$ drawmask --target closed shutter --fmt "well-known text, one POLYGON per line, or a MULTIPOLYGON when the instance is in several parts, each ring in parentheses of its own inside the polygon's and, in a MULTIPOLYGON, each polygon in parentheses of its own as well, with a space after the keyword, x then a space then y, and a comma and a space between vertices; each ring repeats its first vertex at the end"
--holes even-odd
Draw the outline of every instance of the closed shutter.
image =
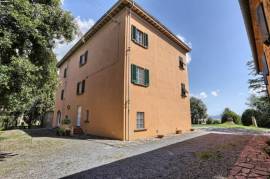
POLYGON ((136 40, 136 27, 132 25, 132 40, 136 40))
POLYGON ((135 69, 137 69, 136 65, 132 64, 131 67, 131 76, 132 80, 131 78, 132 83, 137 83, 137 70, 135 69))
POLYGON ((85 63, 87 63, 88 55, 88 51, 86 51, 85 54, 85 63))
POLYGON ((149 84, 149 70, 145 69, 144 71, 145 79, 145 86, 147 86, 148 88, 149 84))
POLYGON ((148 48, 148 34, 144 33, 144 47, 148 48))
POLYGON ((81 93, 84 93, 85 89, 85 80, 83 80, 82 83, 82 89, 81 93))

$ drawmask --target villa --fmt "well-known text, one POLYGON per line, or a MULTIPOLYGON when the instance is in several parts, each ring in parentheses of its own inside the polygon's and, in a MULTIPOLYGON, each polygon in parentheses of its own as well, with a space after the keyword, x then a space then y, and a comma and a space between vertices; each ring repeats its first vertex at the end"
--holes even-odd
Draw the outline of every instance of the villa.
POLYGON ((254 60, 258 73, 263 74, 265 83, 267 85, 268 93, 269 95, 270 89, 270 85, 269 87, 270 79, 269 75, 270 61, 270 6, 270 0, 239 0, 242 11, 244 18, 247 31, 252 50, 254 60))
POLYGON ((103 15, 89 31, 70 50, 57 65, 59 69, 59 76, 60 84, 57 91, 54 118, 51 124, 56 127, 61 125, 61 120, 67 116, 72 120, 72 125, 75 131, 82 131, 87 134, 89 134, 123 140, 134 140, 136 139, 189 131, 191 128, 190 105, 189 98, 189 86, 187 62, 187 53, 191 51, 190 47, 176 36, 156 19, 137 4, 131 0, 120 0, 107 12, 103 15))

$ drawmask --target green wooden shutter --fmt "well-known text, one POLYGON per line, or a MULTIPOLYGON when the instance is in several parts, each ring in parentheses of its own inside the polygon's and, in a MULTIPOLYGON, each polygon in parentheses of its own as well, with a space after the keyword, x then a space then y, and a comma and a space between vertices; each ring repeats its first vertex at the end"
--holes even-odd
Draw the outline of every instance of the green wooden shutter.
POLYGON ((136 27, 132 25, 132 38, 131 36, 132 40, 136 40, 136 27))
POLYGON ((144 33, 144 47, 148 48, 148 34, 144 33))
POLYGON ((144 70, 144 76, 145 74, 144 78, 145 76, 145 83, 144 81, 145 85, 146 86, 148 87, 149 85, 149 81, 150 83, 149 78, 149 70, 147 69, 144 70))
POLYGON ((79 93, 80 86, 80 82, 78 82, 77 85, 77 95, 79 95, 80 91, 79 93))
POLYGON ((85 54, 85 63, 87 63, 88 55, 88 51, 86 51, 85 54))
POLYGON ((131 79, 132 77, 131 82, 133 83, 137 83, 137 70, 135 69, 137 69, 136 65, 132 64, 131 67, 131 79))
POLYGON ((82 83, 82 92, 80 93, 84 93, 85 89, 85 80, 83 80, 82 83))

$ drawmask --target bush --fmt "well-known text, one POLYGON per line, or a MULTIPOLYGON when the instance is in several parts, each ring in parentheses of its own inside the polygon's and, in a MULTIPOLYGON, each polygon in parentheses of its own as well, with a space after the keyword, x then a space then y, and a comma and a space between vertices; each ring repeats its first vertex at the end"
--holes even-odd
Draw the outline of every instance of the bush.
POLYGON ((68 125, 71 124, 71 119, 67 117, 65 117, 62 122, 62 124, 68 125))
POLYGON ((214 119, 213 124, 219 124, 222 123, 218 120, 215 120, 214 119))
POLYGON ((60 136, 64 136, 65 134, 65 129, 63 128, 58 128, 57 131, 57 135, 60 136))
POLYGON ((211 117, 209 117, 206 122, 206 124, 213 124, 213 120, 214 121, 211 117))
POLYGON ((232 111, 228 108, 225 108, 225 109, 222 115, 222 119, 221 122, 223 123, 228 122, 226 121, 230 118, 232 118, 234 123, 236 124, 240 124, 241 123, 241 119, 240 116, 236 113, 232 111))
POLYGON ((252 121, 252 117, 254 116, 256 120, 259 120, 261 115, 259 112, 253 109, 248 109, 244 111, 242 115, 241 120, 242 124, 246 126, 249 126, 253 124, 252 121))

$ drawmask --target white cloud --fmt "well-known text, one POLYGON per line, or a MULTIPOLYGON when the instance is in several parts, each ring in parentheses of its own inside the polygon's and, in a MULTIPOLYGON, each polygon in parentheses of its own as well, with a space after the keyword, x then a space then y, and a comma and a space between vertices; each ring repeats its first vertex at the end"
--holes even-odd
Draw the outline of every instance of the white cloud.
POLYGON ((192 48, 192 43, 191 42, 186 40, 186 38, 179 34, 177 34, 177 37, 187 45, 191 48, 192 48))
POLYGON ((214 90, 216 91, 212 91, 211 94, 215 97, 219 96, 220 90, 214 90))
POLYGON ((208 96, 206 92, 201 92, 197 95, 195 94, 191 94, 191 96, 201 99, 206 99, 208 96))
MULTIPOLYGON (((186 40, 187 39, 179 34, 176 36, 187 45, 191 48, 192 48, 192 43, 186 40)), ((189 64, 191 61, 191 55, 192 54, 188 53, 186 55, 186 62, 189 64)))
POLYGON ((191 53, 187 53, 186 56, 186 63, 189 64, 190 63, 192 58, 191 57, 191 53))
POLYGON ((199 95, 200 98, 203 99, 207 98, 208 96, 206 92, 201 92, 199 95))
MULTIPOLYGON (((96 22, 92 19, 81 19, 79 15, 78 17, 75 18, 75 23, 77 24, 79 31, 77 35, 73 41, 68 43, 64 42, 65 43, 59 43, 62 41, 58 41, 56 46, 54 50, 54 51, 56 55, 58 60, 62 60, 61 59, 81 38, 94 24, 96 22)), ((61 1, 64 2, 63 0, 61 1)))

